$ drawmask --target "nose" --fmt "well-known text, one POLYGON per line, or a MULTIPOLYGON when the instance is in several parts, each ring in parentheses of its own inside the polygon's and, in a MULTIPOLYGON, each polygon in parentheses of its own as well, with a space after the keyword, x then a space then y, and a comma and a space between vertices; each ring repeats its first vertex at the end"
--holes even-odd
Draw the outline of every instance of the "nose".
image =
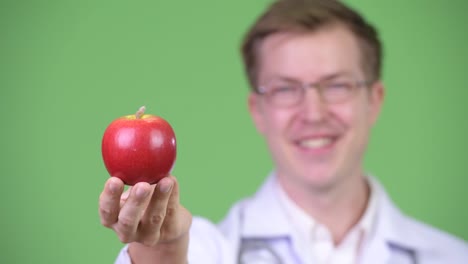
POLYGON ((322 98, 318 90, 316 89, 306 89, 304 96, 304 98, 302 102, 300 112, 301 110, 301 115, 304 119, 304 121, 313 122, 319 122, 323 121, 326 116, 327 109, 327 105, 322 98))

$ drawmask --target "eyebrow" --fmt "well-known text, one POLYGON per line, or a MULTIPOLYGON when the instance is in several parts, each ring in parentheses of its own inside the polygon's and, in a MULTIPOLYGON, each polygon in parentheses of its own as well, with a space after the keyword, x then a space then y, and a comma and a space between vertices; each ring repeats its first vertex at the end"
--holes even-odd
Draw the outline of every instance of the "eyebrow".
POLYGON ((352 75, 351 73, 343 71, 344 72, 339 72, 327 75, 326 75, 318 80, 320 81, 318 82, 323 81, 331 80, 333 79, 343 77, 351 77, 352 75))
MULTIPOLYGON (((341 72, 332 73, 321 77, 317 82, 327 81, 342 77, 350 77, 352 76, 351 73, 345 71, 341 71, 341 72)), ((286 76, 279 76, 274 78, 271 80, 277 81, 281 81, 297 83, 301 83, 300 81, 294 78, 286 76)))

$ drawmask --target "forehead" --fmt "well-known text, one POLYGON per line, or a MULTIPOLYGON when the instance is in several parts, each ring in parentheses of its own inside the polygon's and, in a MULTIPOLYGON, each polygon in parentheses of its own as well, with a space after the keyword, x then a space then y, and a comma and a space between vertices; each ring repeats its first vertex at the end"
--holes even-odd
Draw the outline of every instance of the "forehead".
POLYGON ((273 78, 287 78, 313 82, 323 77, 342 72, 360 76, 362 75, 362 70, 360 66, 360 52, 358 42, 355 36, 348 30, 341 26, 333 26, 324 28, 312 33, 296 32, 289 32, 277 33, 267 37, 259 46, 258 51, 258 81, 263 82, 273 78))

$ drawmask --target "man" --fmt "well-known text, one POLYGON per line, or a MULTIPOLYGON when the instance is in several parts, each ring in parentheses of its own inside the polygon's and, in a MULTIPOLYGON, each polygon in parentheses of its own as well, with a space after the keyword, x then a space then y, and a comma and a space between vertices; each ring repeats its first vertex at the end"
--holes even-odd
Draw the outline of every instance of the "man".
POLYGON ((179 204, 177 182, 173 176, 161 180, 156 186, 141 183, 122 196, 123 184, 119 179, 110 178, 99 200, 102 224, 113 229, 122 241, 130 244, 122 250, 117 263, 185 263, 187 259, 191 263, 468 263, 468 247, 465 242, 407 217, 396 208, 378 182, 363 171, 363 159, 370 132, 378 117, 384 98, 384 86, 380 80, 381 46, 377 33, 359 14, 335 0, 281 0, 273 3, 248 32, 242 48, 247 74, 252 90, 248 100, 249 109, 257 130, 264 136, 276 167, 257 194, 236 204, 218 228, 200 218, 191 219, 190 213, 179 204))

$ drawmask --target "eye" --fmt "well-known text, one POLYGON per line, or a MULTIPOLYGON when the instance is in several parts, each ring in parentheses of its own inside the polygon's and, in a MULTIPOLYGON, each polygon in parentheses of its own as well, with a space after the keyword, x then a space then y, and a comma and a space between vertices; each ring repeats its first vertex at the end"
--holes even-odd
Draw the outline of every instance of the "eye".
POLYGON ((327 102, 332 103, 339 102, 347 99, 352 94, 353 86, 353 82, 349 81, 341 80, 332 80, 332 81, 324 83, 322 87, 322 94, 324 98, 327 102))
POLYGON ((325 89, 331 91, 344 91, 351 90, 352 86, 350 82, 344 81, 333 81, 335 82, 326 83, 324 86, 325 89))
POLYGON ((294 93, 298 90, 298 86, 293 84, 273 84, 270 91, 272 95, 279 94, 285 94, 294 93))

